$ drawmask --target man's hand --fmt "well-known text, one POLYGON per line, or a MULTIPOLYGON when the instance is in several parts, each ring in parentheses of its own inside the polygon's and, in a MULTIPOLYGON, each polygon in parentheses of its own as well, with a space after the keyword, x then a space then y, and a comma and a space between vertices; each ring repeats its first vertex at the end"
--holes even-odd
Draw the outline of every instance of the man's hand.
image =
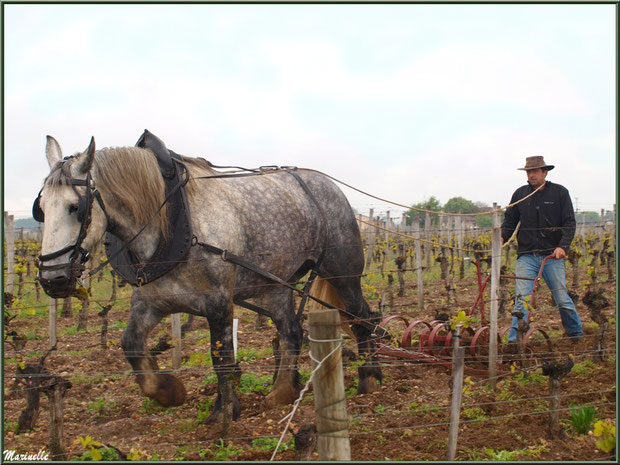
POLYGON ((554 251, 554 253, 553 254, 555 259, 561 259, 566 257, 566 252, 563 248, 559 247, 557 247, 554 251))

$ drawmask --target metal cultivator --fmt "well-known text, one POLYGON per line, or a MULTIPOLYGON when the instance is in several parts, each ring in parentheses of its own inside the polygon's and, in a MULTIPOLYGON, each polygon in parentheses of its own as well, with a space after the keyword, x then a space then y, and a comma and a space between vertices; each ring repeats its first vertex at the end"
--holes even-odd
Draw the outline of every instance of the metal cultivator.
MULTIPOLYGON (((390 343, 378 342, 377 354, 417 362, 425 362, 452 368, 453 332, 449 321, 441 320, 425 321, 420 319, 411 321, 409 316, 401 314, 386 316, 378 326, 383 328, 389 337, 390 343)), ((515 344, 502 343, 511 327, 497 333, 498 358, 497 373, 506 372, 512 362, 517 362, 524 367, 538 364, 540 359, 553 355, 553 347, 550 337, 542 328, 530 327, 529 322, 532 311, 535 307, 535 292, 546 262, 554 256, 545 257, 536 279, 504 275, 503 278, 534 280, 534 286, 528 304, 530 311, 524 320, 522 313, 518 313, 517 340, 515 344)), ((472 327, 462 328, 460 335, 460 345, 466 347, 465 358, 465 371, 472 375, 488 376, 488 361, 490 329, 487 321, 484 300, 485 289, 490 280, 490 273, 483 279, 479 260, 477 260, 478 295, 467 316, 472 317, 477 309, 480 320, 480 327, 476 329, 472 327)))

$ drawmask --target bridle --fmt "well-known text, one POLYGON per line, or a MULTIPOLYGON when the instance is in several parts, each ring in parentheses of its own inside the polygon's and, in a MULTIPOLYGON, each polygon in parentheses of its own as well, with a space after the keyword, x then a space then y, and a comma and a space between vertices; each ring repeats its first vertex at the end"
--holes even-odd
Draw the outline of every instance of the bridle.
MULTIPOLYGON (((84 180, 72 178, 70 171, 70 165, 66 161, 76 156, 64 157, 59 167, 78 197, 77 217, 80 224, 80 229, 75 242, 61 249, 45 255, 39 255, 39 280, 44 288, 51 289, 54 279, 46 279, 41 276, 41 271, 50 271, 65 270, 71 281, 75 281, 85 270, 85 263, 89 260, 90 253, 82 247, 92 220, 92 212, 93 202, 95 198, 107 218, 107 213, 100 195, 93 183, 90 171, 88 171, 84 180), (71 251, 68 264, 46 265, 44 263, 64 255, 71 251), (86 188, 84 195, 80 194, 77 188, 79 186, 86 188)), ((44 213, 40 206, 42 188, 34 202, 32 211, 34 219, 39 222, 44 222, 44 213)))

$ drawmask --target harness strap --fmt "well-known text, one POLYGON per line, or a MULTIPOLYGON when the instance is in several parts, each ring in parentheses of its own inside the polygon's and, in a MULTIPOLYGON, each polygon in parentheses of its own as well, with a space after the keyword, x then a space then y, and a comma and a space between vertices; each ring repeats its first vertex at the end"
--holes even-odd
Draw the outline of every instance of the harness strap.
POLYGON ((244 300, 234 298, 233 303, 239 306, 243 307, 247 309, 271 318, 272 316, 270 312, 263 308, 254 304, 248 302, 244 300))
MULTIPOLYGON (((301 295, 307 299, 308 298, 330 309, 335 309, 345 314, 350 314, 344 310, 313 296, 308 293, 308 289, 301 290, 271 273, 250 262, 245 259, 226 250, 212 245, 200 242, 193 236, 192 245, 198 245, 207 251, 221 256, 224 261, 228 261, 254 272, 268 279, 286 287, 301 295)), ((234 303, 267 316, 271 317, 268 311, 262 308, 244 301, 238 300, 233 300, 234 303)), ((356 320, 355 323, 365 327, 371 331, 375 331, 375 325, 370 324, 366 321, 356 320)), ((297 317, 299 318, 301 312, 299 312, 297 317)))
POLYGON ((92 276, 105 267, 109 262, 129 247, 129 246, 144 230, 159 213, 170 199, 176 192, 180 188, 186 184, 189 180, 189 173, 185 164, 177 160, 173 160, 183 167, 185 174, 184 178, 179 181, 166 196, 163 202, 157 210, 141 229, 127 242, 122 247, 109 257, 106 261, 101 264, 94 270, 88 273, 92 276))

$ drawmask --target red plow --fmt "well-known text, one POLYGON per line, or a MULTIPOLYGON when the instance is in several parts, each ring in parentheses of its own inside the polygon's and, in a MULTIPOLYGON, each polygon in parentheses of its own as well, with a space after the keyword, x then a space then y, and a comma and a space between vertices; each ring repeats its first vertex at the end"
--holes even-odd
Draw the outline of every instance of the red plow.
MULTIPOLYGON (((449 321, 441 320, 433 320, 429 322, 422 320, 413 320, 407 315, 398 314, 387 316, 378 325, 386 331, 390 343, 378 342, 377 347, 377 354, 406 360, 436 364, 452 369, 453 332, 449 321)), ((530 311, 524 320, 522 314, 518 314, 517 343, 509 344, 501 342, 512 327, 497 332, 497 375, 508 371, 512 362, 516 362, 524 367, 539 364, 539 357, 546 358, 553 354, 553 345, 547 333, 541 328, 529 327, 530 311)), ((473 375, 488 376, 488 366, 490 327, 487 321, 484 300, 484 293, 490 278, 490 273, 483 279, 479 260, 475 262, 477 270, 478 286, 478 295, 475 302, 470 309, 468 316, 473 317, 477 309, 481 325, 476 329, 472 327, 461 328, 460 345, 466 347, 465 358, 465 372, 473 375)), ((528 279, 535 281, 528 305, 532 310, 535 306, 535 292, 546 262, 554 256, 546 257, 536 278, 526 278, 514 276, 501 276, 510 279, 528 279)))

